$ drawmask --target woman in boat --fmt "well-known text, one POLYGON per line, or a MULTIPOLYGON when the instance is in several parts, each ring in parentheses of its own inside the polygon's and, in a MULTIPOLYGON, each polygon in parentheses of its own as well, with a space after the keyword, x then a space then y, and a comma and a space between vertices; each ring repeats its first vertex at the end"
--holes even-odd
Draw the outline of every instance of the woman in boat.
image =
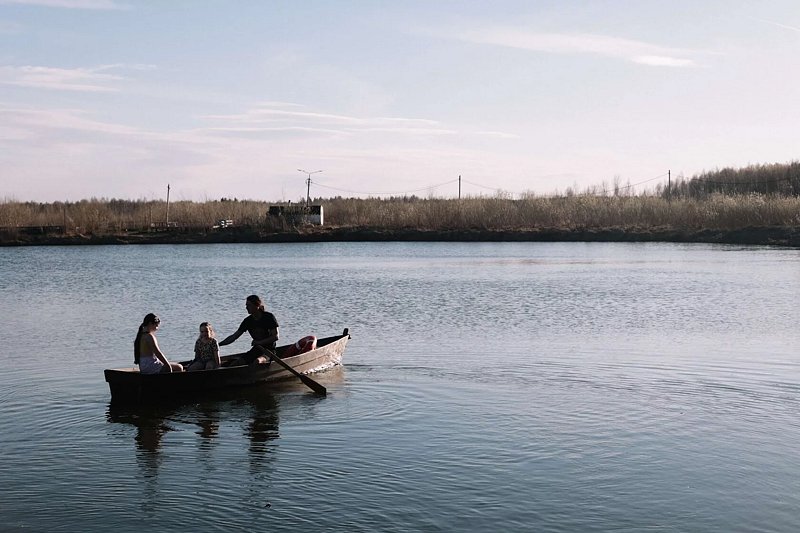
POLYGON ((242 322, 237 331, 218 343, 221 347, 236 341, 246 330, 253 339, 251 343, 252 348, 233 363, 233 365, 266 362, 265 353, 269 351, 274 353, 279 334, 279 325, 274 315, 266 310, 259 296, 251 295, 246 298, 246 309, 249 314, 242 322))
POLYGON ((155 333, 159 327, 160 323, 160 319, 153 313, 149 313, 144 317, 143 321, 138 330, 134 344, 134 362, 139 365, 140 372, 144 374, 149 374, 179 372, 183 371, 182 365, 178 363, 170 363, 161 351, 156 340, 155 333))
POLYGON ((202 322, 199 328, 200 333, 195 345, 195 358, 189 366, 187 370, 191 371, 196 370, 208 370, 218 368, 220 364, 219 349, 213 328, 209 322, 202 322))

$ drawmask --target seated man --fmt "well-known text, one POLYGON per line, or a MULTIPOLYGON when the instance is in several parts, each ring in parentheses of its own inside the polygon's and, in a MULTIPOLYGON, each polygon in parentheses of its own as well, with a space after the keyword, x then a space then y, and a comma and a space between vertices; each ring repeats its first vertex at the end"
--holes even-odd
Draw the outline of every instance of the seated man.
POLYGON ((279 326, 275 317, 272 313, 266 312, 260 297, 256 295, 251 295, 246 298, 246 308, 249 314, 242 322, 237 331, 219 342, 220 346, 228 345, 238 339, 246 330, 252 338, 252 349, 230 364, 234 366, 268 361, 264 356, 267 350, 274 352, 279 335, 279 326))

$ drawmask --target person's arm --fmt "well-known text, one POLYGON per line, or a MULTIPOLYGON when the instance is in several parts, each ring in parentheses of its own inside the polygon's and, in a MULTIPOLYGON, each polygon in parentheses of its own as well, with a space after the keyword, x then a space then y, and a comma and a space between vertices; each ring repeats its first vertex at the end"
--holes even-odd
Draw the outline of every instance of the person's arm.
POLYGON ((252 341, 252 345, 254 346, 258 345, 262 346, 266 346, 270 345, 275 342, 279 339, 279 328, 278 327, 268 330, 269 336, 262 339, 252 341))
POLYGON ((172 372, 172 367, 170 363, 165 356, 161 351, 158 345, 157 339, 150 333, 150 339, 153 344, 153 352, 157 358, 163 363, 165 367, 167 372, 172 372))
POLYGON ((219 348, 218 343, 216 339, 212 339, 213 341, 213 358, 215 362, 218 367, 221 365, 221 362, 219 354, 219 348))
POLYGON ((219 346, 224 346, 230 344, 236 340, 243 334, 244 330, 238 330, 232 334, 221 341, 219 342, 219 346))

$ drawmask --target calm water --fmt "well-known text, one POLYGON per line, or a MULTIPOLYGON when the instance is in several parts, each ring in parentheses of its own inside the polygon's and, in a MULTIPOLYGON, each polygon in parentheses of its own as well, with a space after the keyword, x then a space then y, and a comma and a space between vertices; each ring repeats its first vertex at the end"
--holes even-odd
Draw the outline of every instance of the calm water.
MULTIPOLYGON (((800 250, 664 244, 420 243, 0 248, 0 364, 0 530, 50 531, 227 530, 241 528, 274 531, 800 531, 800 336, 797 311, 800 298, 800 250), (244 297, 260 293, 281 323, 282 340, 293 341, 308 334, 328 337, 349 326, 352 336, 342 368, 314 376, 330 389, 327 398, 318 398, 301 385, 289 384, 272 393, 261 390, 145 409, 111 408, 103 368, 131 366, 131 342, 143 314, 154 311, 163 319, 158 341, 174 360, 189 359, 200 321, 211 320, 221 337, 233 332, 245 315, 244 297)), ((242 338, 222 353, 241 351, 248 343, 242 338)))

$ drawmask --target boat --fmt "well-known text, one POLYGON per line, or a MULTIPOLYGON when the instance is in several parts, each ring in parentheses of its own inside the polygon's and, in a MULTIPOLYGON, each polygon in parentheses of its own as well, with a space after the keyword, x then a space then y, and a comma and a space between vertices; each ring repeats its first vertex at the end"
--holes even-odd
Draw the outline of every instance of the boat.
MULTIPOLYGON (((112 401, 142 401, 181 396, 193 395, 214 390, 249 387, 269 383, 299 378, 316 391, 324 394, 325 389, 306 375, 311 372, 316 372, 340 364, 350 335, 347 328, 342 334, 319 339, 315 349, 300 354, 284 356, 293 351, 294 344, 278 347, 276 351, 277 361, 272 360, 252 365, 231 366, 232 362, 245 354, 239 353, 220 357, 222 364, 218 369, 154 374, 142 374, 137 367, 104 370, 105 380, 109 385, 112 401)), ((192 361, 184 361, 182 365, 186 366, 192 361)))

